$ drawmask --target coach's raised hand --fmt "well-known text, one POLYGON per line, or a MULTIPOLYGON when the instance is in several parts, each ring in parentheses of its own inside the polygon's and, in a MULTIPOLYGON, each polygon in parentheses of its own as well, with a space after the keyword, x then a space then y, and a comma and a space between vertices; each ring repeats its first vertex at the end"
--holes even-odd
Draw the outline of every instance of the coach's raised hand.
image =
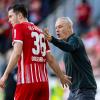
POLYGON ((46 29, 43 29, 44 34, 46 39, 50 42, 52 39, 52 37, 49 32, 48 28, 44 28, 46 29))

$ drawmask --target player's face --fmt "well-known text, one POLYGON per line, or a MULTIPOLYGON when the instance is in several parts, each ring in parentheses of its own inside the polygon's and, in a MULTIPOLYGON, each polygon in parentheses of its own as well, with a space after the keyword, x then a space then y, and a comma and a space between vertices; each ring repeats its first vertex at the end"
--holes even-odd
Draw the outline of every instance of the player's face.
POLYGON ((59 39, 66 39, 66 38, 68 34, 67 22, 66 24, 65 22, 61 20, 57 20, 55 25, 56 31, 56 33, 59 39))
POLYGON ((9 21, 12 25, 13 26, 18 23, 18 18, 16 14, 16 13, 13 12, 13 9, 11 9, 10 11, 9 9, 8 15, 9 21))

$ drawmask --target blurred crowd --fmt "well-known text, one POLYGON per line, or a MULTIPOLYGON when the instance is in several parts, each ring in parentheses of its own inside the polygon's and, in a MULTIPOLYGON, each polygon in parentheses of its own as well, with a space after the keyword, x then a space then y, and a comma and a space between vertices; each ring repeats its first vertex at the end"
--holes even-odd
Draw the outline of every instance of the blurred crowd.
MULTIPOLYGON (((11 31, 12 27, 10 23, 8 21, 7 14, 7 10, 10 5, 14 3, 22 2, 23 3, 28 7, 29 11, 29 21, 31 21, 37 25, 43 21, 41 20, 45 20, 45 19, 51 12, 55 10, 55 9, 58 5, 58 0, 0 0, 0 78, 4 70, 5 69, 9 59, 12 49, 11 31)), ((92 15, 92 11, 93 11, 91 6, 88 1, 89 0, 81 0, 81 3, 76 6, 75 13, 76 14, 75 19, 75 23, 74 28, 76 33, 82 38, 84 43, 86 47, 87 52, 92 64, 93 68, 93 69, 95 76, 100 76, 100 18, 96 19, 98 20, 93 20, 92 15)), ((8 80, 6 85, 8 86, 5 90, 5 100, 13 100, 13 98, 16 82, 16 74, 17 69, 15 69, 11 74, 8 80), (11 88, 13 88, 12 91, 11 93, 11 88), (12 96, 9 96, 10 95, 12 96)), ((56 90, 52 90, 54 94, 54 92, 56 90)))
MULTIPOLYGON (((93 67, 94 74, 97 76, 99 75, 100 77, 100 18, 96 19, 95 21, 92 17, 93 11, 92 7, 89 3, 88 0, 81 0, 81 3, 76 6, 76 19, 75 26, 75 30, 78 36, 80 36, 82 38, 84 43, 89 57, 93 67)), ((100 15, 98 15, 99 17, 100 17, 100 15)))

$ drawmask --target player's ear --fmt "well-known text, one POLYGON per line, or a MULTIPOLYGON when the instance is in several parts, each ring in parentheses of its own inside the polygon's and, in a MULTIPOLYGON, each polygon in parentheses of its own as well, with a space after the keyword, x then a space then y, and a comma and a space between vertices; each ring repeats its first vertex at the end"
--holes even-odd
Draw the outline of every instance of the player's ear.
POLYGON ((22 13, 19 12, 18 14, 18 18, 21 19, 22 17, 22 13))

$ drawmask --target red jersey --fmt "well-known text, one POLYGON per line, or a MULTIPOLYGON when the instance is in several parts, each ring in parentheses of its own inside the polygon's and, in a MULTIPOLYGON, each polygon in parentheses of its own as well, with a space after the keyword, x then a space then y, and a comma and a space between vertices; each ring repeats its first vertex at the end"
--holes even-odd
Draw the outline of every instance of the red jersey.
POLYGON ((48 80, 46 66, 46 52, 49 52, 50 51, 47 41, 45 40, 43 32, 36 26, 32 23, 28 22, 24 22, 20 24, 16 24, 13 29, 12 35, 13 39, 13 45, 16 41, 17 42, 23 43, 23 46, 22 53, 18 61, 18 69, 17 80, 17 84, 31 83, 40 82, 47 82, 48 80))

